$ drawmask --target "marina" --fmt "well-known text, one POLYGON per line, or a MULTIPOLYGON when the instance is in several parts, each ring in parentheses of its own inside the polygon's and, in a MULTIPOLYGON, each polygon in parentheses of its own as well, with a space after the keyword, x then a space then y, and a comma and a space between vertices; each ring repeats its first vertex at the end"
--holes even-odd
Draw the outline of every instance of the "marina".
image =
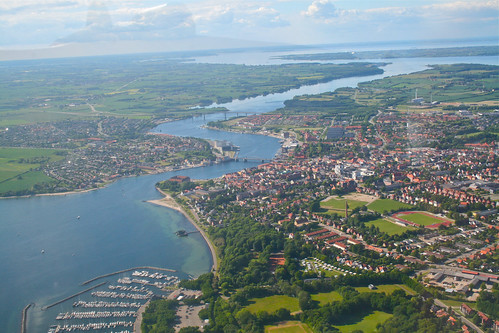
POLYGON ((153 267, 148 266, 144 266, 142 267, 136 267, 122 270, 107 274, 101 275, 92 279, 86 281, 81 284, 83 286, 100 279, 108 277, 119 274, 128 272, 133 270, 146 269, 156 270, 168 272, 176 272, 176 270, 169 269, 165 268, 153 267))
POLYGON ((90 308, 139 308, 141 307, 141 303, 133 302, 114 302, 96 301, 90 302, 82 301, 78 301, 73 303, 73 307, 90 308))
MULTIPOLYGON (((115 333, 114 329, 120 327, 133 327, 133 322, 123 321, 116 321, 107 323, 103 322, 83 324, 78 324, 58 326, 52 328, 47 332, 50 333, 70 332, 83 331, 95 331, 107 329, 113 329, 115 333)), ((120 332, 131 332, 129 331, 117 331, 120 332)))
MULTIPOLYGON (((153 271, 133 268, 128 270, 119 271, 121 275, 113 281, 106 281, 48 306, 47 308, 60 304, 61 309, 55 317, 55 323, 50 326, 48 333, 91 331, 120 332, 133 332, 133 326, 138 319, 140 310, 154 297, 166 298, 170 293, 165 287, 173 287, 180 281, 177 276, 166 274, 164 269, 153 271), (79 299, 70 304, 65 302, 74 297, 79 297, 79 299)), ((105 275, 109 277, 118 273, 105 275)))
POLYGON ((137 313, 134 311, 90 311, 78 312, 74 311, 76 312, 72 312, 60 313, 56 318, 56 320, 79 319, 84 319, 109 318, 114 317, 112 318, 137 317, 137 313))

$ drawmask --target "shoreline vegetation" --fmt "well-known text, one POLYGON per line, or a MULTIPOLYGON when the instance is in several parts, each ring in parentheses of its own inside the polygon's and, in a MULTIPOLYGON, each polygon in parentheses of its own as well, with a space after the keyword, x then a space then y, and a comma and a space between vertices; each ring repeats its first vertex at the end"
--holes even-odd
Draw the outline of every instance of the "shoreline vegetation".
POLYGON ((189 210, 191 214, 186 211, 184 207, 177 203, 175 199, 169 194, 156 187, 157 191, 161 193, 164 197, 160 199, 146 201, 156 205, 165 207, 179 212, 185 216, 200 233, 209 247, 212 258, 213 264, 211 271, 216 272, 218 269, 218 258, 215 247, 204 230, 200 225, 199 218, 196 213, 191 210, 189 210))

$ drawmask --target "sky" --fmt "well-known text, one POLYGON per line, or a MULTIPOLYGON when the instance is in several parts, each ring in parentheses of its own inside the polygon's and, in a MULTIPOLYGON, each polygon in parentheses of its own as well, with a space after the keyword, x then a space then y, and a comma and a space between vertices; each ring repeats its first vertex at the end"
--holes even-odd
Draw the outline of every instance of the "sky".
POLYGON ((160 0, 0 0, 0 49, 13 49, 34 46, 52 45, 61 43, 118 40, 146 40, 179 39, 195 36, 221 37, 234 39, 289 44, 329 44, 355 42, 448 39, 492 37, 499 37, 499 0, 288 0, 190 0, 179 2, 167 2, 160 0))

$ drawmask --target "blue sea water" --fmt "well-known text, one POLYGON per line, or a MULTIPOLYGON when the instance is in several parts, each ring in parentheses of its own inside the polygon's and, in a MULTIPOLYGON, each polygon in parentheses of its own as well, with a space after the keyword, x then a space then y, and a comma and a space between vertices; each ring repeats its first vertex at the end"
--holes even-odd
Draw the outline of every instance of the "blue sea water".
MULTIPOLYGON (((144 201, 161 198, 154 188, 155 183, 177 174, 187 175, 195 179, 209 179, 252 166, 258 163, 231 162, 207 167, 184 170, 162 174, 121 179, 105 188, 92 192, 59 196, 49 196, 0 200, 0 332, 15 332, 19 331, 22 308, 31 302, 36 304, 29 312, 28 332, 46 332, 48 327, 53 321, 55 311, 41 311, 41 307, 82 290, 80 283, 99 275, 138 266, 152 266, 176 269, 180 277, 195 276, 209 271, 212 264, 208 247, 199 234, 193 234, 185 238, 177 238, 174 233, 178 229, 195 230, 183 215, 175 211, 154 205, 144 201)), ((412 72, 426 68, 426 64, 465 62, 499 64, 498 57, 473 57, 469 58, 442 58, 390 59, 384 74, 370 77, 344 79, 293 90, 285 93, 258 97, 223 105, 232 111, 228 117, 241 113, 251 114, 271 111, 283 106, 283 101, 299 94, 309 94, 330 91, 343 86, 356 86, 358 82, 380 78, 386 76, 412 72)), ((223 113, 159 125, 154 131, 178 135, 231 141, 241 147, 240 156, 271 158, 279 148, 277 139, 256 135, 247 135, 210 130, 199 127, 209 121, 225 118, 223 113)))

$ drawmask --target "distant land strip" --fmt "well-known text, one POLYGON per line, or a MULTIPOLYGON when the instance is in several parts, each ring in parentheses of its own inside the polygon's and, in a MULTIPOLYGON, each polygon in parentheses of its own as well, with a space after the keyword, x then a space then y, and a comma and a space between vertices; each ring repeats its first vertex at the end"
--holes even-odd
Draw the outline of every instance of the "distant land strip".
POLYGON ((312 61, 325 60, 355 60, 378 59, 405 58, 443 57, 458 57, 481 56, 492 56, 499 55, 499 46, 475 46, 471 47, 461 47, 439 48, 418 49, 396 50, 365 51, 355 52, 343 52, 327 53, 309 54, 287 55, 275 57, 276 59, 293 60, 308 60, 312 61))

